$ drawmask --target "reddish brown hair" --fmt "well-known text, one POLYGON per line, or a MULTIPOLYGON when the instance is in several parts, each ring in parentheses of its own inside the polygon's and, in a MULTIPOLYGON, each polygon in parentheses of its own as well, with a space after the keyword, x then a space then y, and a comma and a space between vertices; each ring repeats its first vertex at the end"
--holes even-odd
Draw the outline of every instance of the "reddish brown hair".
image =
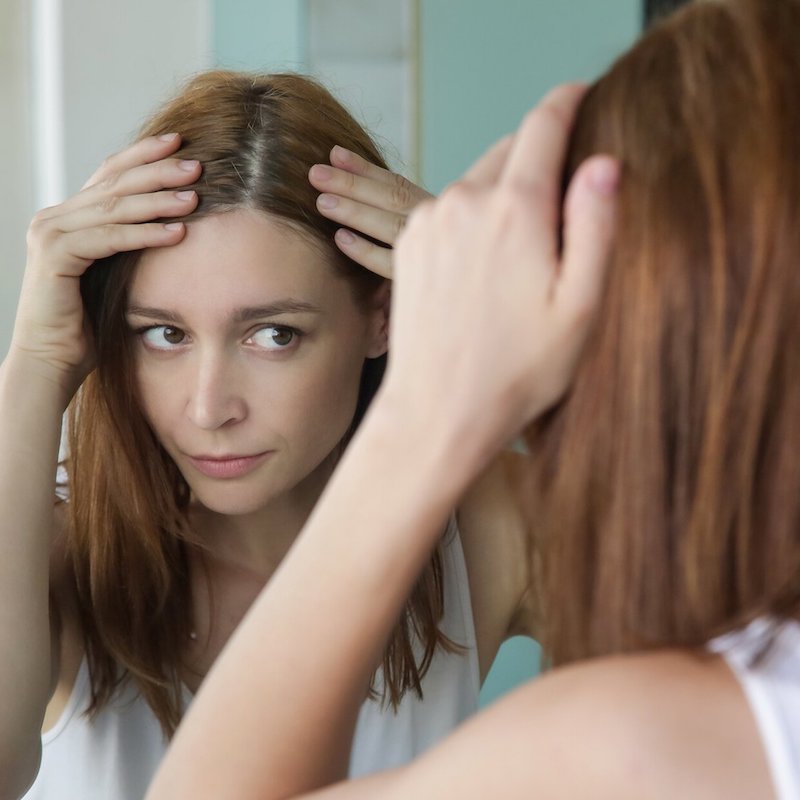
MULTIPOLYGON (((181 661, 192 625, 187 550, 194 540, 185 520, 190 491, 178 469, 159 444, 140 410, 132 365, 131 339, 124 318, 128 285, 139 255, 135 253, 118 255, 93 266, 82 280, 82 291, 97 344, 97 364, 70 408, 69 474, 71 530, 70 549, 92 682, 92 713, 98 712, 111 698, 122 681, 133 680, 169 735, 181 719, 181 661)), ((337 226, 316 212, 316 193, 306 177, 311 164, 327 161, 333 144, 341 145, 382 166, 386 165, 369 135, 325 89, 310 79, 294 74, 260 75, 215 71, 195 77, 142 128, 141 137, 177 131, 183 136, 179 157, 201 160, 204 172, 195 186, 200 202, 189 220, 242 207, 258 209, 310 239, 330 263, 349 278, 357 299, 364 300, 380 286, 383 280, 346 258, 332 243, 337 226)), ((421 681, 438 646, 451 646, 438 627, 443 605, 441 556, 437 551, 414 591, 390 641, 383 660, 386 699, 395 706, 409 688, 421 696, 421 681), (411 644, 420 639, 422 655, 416 658, 411 644)), ((380 382, 385 363, 385 357, 365 362, 355 427, 380 382)))
POLYGON ((535 468, 531 517, 539 540, 545 647, 553 663, 659 646, 698 646, 756 616, 795 617, 800 611, 800 162, 800 4, 795 0, 712 0, 692 4, 655 27, 588 92, 576 123, 567 178, 590 153, 610 153, 622 161, 617 235, 601 310, 569 398, 527 432, 535 468))

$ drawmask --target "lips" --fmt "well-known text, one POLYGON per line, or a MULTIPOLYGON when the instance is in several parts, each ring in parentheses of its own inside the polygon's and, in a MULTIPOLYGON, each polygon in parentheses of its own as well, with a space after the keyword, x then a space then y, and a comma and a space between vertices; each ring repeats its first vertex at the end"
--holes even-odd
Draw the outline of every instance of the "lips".
POLYGON ((271 455, 272 451, 266 451, 259 454, 252 455, 200 456, 187 456, 188 460, 197 471, 209 477, 221 479, 230 479, 242 477, 258 467, 271 455))

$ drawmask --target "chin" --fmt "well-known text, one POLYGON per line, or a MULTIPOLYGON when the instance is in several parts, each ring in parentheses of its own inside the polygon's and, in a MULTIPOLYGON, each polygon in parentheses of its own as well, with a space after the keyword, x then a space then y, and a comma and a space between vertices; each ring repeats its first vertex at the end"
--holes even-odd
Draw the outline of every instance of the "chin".
POLYGON ((215 513, 228 516, 239 516, 252 514, 260 511, 270 504, 276 497, 278 493, 270 493, 263 490, 255 492, 252 487, 230 485, 217 487, 199 486, 191 487, 194 500, 205 508, 215 513))

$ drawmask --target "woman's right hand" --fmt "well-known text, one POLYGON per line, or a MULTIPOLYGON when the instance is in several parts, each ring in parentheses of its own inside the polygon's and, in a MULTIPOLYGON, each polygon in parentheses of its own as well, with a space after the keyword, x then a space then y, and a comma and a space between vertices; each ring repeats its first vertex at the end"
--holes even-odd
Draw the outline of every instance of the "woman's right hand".
POLYGON ((459 433, 455 438, 460 461, 470 446, 480 463, 519 432, 522 426, 558 401, 567 389, 599 302, 614 232, 615 198, 620 164, 606 156, 592 156, 577 170, 564 200, 562 225, 561 181, 572 124, 585 89, 577 84, 554 89, 526 118, 516 135, 499 143, 458 182, 414 212, 395 249, 396 280, 393 286, 389 368, 381 392, 393 398, 406 415, 416 408, 419 420, 448 420, 459 433))
POLYGON ((194 191, 180 192, 179 187, 195 183, 202 169, 198 161, 183 161, 171 156, 180 146, 179 134, 145 138, 108 159, 77 194, 60 204, 40 211, 32 220, 27 236, 28 256, 13 335, 10 354, 25 358, 52 379, 71 397, 92 367, 94 353, 84 316, 79 279, 94 261, 119 252, 173 245, 185 236, 185 224, 156 222, 158 218, 183 216, 196 208, 197 196, 194 191))

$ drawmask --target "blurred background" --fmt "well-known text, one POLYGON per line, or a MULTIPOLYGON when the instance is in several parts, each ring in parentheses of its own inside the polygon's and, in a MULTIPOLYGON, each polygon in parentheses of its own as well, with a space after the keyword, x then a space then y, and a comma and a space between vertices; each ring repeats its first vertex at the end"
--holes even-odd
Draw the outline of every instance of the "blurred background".
MULTIPOLYGON (((25 231, 35 210, 59 202, 78 190, 104 158, 130 141, 145 117, 193 72, 216 66, 239 69, 303 71, 317 75, 377 137, 394 168, 435 193, 456 178, 488 145, 516 127, 524 113, 554 84, 568 80, 591 80, 633 41, 650 16, 668 11, 682 0, 312 0, 0 0, 0 241, 3 247, 0 274, 0 349, 7 350, 25 259, 25 231)), ((505 645, 481 693, 484 705, 538 670, 537 645, 518 637, 505 645)))

